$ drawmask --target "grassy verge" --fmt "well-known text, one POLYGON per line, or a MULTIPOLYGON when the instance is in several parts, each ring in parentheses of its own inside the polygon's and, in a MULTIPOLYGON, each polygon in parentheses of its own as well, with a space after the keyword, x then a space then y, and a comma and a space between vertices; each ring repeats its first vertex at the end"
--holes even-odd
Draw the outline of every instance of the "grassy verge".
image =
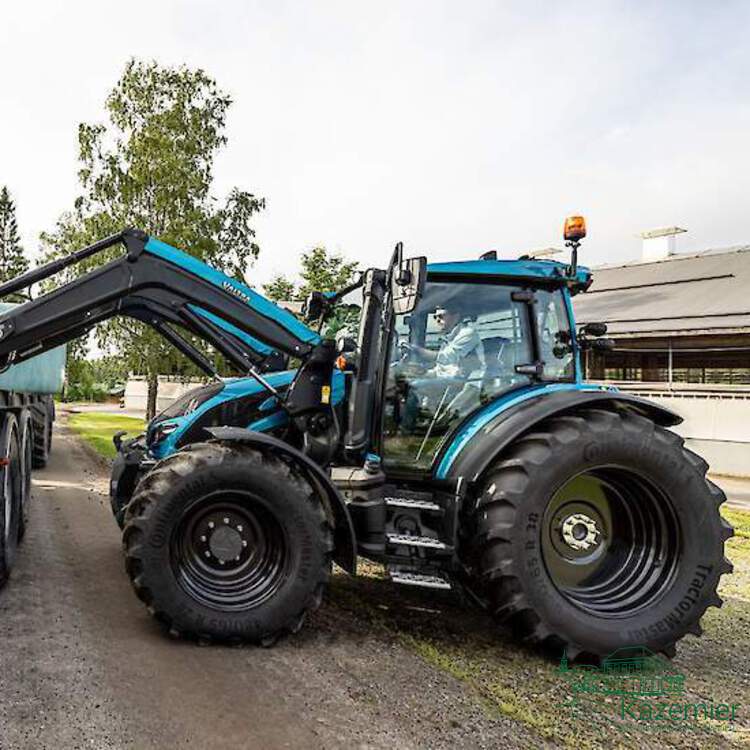
POLYGON ((68 425, 84 439, 97 453, 106 458, 114 458, 116 452, 111 437, 118 431, 125 430, 132 436, 143 431, 145 424, 141 419, 114 414, 93 412, 71 414, 68 420, 68 425))
POLYGON ((580 748, 619 747, 629 748, 652 747, 707 748, 750 747, 750 513, 725 509, 724 516, 735 526, 736 534, 726 545, 726 553, 735 565, 735 575, 722 577, 720 592, 725 604, 721 609, 710 608, 702 622, 705 632, 702 637, 688 636, 679 643, 672 667, 685 677, 686 694, 677 700, 683 703, 739 704, 737 720, 729 732, 725 722, 703 721, 676 728, 619 717, 616 695, 596 702, 572 705, 567 684, 559 673, 556 659, 517 644, 508 632, 496 626, 484 614, 459 602, 452 594, 444 595, 397 587, 383 580, 379 567, 364 564, 363 579, 352 579, 342 574, 335 576, 331 592, 332 605, 322 616, 330 619, 325 629, 351 629, 401 644, 434 668, 457 679, 489 714, 513 719, 538 736, 540 744, 580 748))

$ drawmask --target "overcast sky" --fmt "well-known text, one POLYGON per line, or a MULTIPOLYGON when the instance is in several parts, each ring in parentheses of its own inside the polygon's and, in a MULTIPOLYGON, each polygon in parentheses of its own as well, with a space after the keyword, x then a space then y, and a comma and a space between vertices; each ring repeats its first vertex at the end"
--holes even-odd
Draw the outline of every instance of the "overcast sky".
POLYGON ((268 208, 256 223, 262 256, 247 276, 258 285, 275 272, 295 269, 300 251, 320 243, 370 265, 385 264, 395 241, 404 240, 408 251, 439 259, 467 258, 491 248, 508 258, 528 249, 559 245, 564 215, 583 212, 590 228, 581 259, 590 265, 638 257, 641 230, 675 224, 687 228, 680 250, 750 242, 750 148, 750 3, 522 2, 296 2, 229 0, 218 2, 71 1, 4 3, 0 25, 0 184, 8 184, 17 202, 18 218, 27 248, 36 251, 39 232, 51 228, 76 195, 77 124, 103 119, 103 102, 130 56, 205 68, 234 99, 228 121, 229 144, 218 160, 216 194, 223 196, 233 184, 267 197, 268 208))

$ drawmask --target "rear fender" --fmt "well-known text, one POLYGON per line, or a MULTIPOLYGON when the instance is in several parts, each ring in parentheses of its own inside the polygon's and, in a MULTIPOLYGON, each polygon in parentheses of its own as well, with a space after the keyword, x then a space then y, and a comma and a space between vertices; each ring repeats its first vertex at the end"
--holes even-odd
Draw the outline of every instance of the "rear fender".
POLYGON ((316 491, 333 517, 334 525, 334 561, 353 576, 356 572, 356 539, 351 518, 345 501, 326 473, 306 455, 279 439, 270 435, 238 427, 210 427, 205 430, 218 440, 239 442, 257 447, 262 450, 270 450, 286 456, 296 464, 316 491))
POLYGON ((456 480, 463 478, 464 482, 473 483, 479 479, 498 455, 523 434, 529 432, 540 422, 553 416, 589 407, 634 413, 647 417, 660 426, 670 427, 681 423, 683 418, 669 409, 634 395, 608 390, 567 390, 541 394, 537 397, 526 400, 499 413, 473 435, 468 443, 459 451, 442 478, 456 480))

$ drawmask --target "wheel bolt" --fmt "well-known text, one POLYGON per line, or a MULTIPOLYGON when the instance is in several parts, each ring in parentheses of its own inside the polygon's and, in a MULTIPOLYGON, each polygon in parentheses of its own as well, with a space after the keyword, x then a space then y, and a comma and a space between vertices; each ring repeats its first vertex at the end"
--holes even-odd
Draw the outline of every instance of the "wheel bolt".
POLYGON ((212 529, 216 526, 215 525, 213 521, 209 521, 208 524, 208 528, 210 529, 212 529))
POLYGON ((229 518, 224 516, 223 521, 225 524, 229 524, 229 518))
POLYGON ((210 557, 211 555, 210 551, 206 550, 204 554, 206 557, 210 557))
POLYGON ((240 557, 238 554, 235 558, 235 561, 240 561, 240 557))
POLYGON ((205 535, 201 535, 200 537, 200 541, 202 542, 206 542, 207 538, 205 535))
POLYGON ((242 545, 243 547, 247 547, 247 543, 248 544, 246 540, 242 540, 242 545))
POLYGON ((241 525, 237 525, 236 528, 238 532, 242 532, 243 530, 243 526, 241 525))

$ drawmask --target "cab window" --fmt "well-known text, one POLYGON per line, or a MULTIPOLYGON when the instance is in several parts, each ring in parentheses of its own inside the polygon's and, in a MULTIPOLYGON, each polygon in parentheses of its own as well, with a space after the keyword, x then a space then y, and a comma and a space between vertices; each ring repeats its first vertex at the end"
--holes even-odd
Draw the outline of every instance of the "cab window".
POLYGON ((572 380, 575 375, 575 363, 571 345, 571 333, 569 317, 562 291, 553 291, 537 290, 535 294, 537 300, 535 306, 541 358, 544 364, 544 380, 572 380))
POLYGON ((396 317, 394 333, 392 337, 385 398, 383 454, 386 466, 423 469, 428 468, 446 439, 463 419, 504 392, 530 382, 530 375, 517 373, 516 366, 534 363, 527 304, 513 300, 511 295, 518 287, 482 284, 428 281, 422 298, 413 313, 396 317))

